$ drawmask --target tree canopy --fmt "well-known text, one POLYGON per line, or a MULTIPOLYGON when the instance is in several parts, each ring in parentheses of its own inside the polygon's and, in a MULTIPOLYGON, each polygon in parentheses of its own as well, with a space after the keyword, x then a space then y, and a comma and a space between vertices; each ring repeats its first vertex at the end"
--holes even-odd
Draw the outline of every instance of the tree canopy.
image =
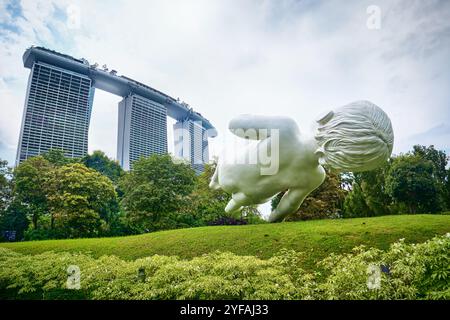
POLYGON ((398 156, 394 159, 386 179, 386 189, 388 193, 394 200, 407 206, 409 213, 430 212, 435 212, 443 210, 439 184, 433 174, 435 169, 432 161, 424 159, 420 156, 412 154, 398 156))
POLYGON ((108 207, 110 207, 116 198, 116 193, 113 185, 110 179, 102 175, 96 171, 78 163, 74 163, 55 168, 48 174, 46 186, 45 190, 49 209, 52 219, 52 225, 56 230, 63 229, 65 234, 70 237, 77 237, 90 236, 98 234, 107 217, 108 207))
POLYGON ((124 193, 121 203, 129 218, 135 223, 139 223, 146 228, 151 228, 151 224, 157 223, 165 214, 169 214, 181 209, 184 205, 189 205, 186 201, 189 194, 193 191, 196 181, 196 176, 194 171, 189 165, 182 163, 175 163, 170 155, 158 155, 154 154, 146 158, 141 158, 133 163, 133 169, 125 174, 120 180, 119 186, 124 193))
POLYGON ((48 173, 53 169, 53 165, 46 159, 42 156, 37 156, 28 159, 20 163, 14 170, 14 192, 17 199, 27 210, 31 218, 34 230, 38 228, 39 217, 45 214, 48 210, 48 204, 45 189, 48 173))
POLYGON ((83 163, 86 167, 91 168, 97 171, 106 176, 110 179, 116 184, 117 184, 120 177, 124 174, 124 170, 121 167, 117 161, 111 160, 103 151, 96 150, 91 154, 87 155, 81 159, 81 163, 83 163))

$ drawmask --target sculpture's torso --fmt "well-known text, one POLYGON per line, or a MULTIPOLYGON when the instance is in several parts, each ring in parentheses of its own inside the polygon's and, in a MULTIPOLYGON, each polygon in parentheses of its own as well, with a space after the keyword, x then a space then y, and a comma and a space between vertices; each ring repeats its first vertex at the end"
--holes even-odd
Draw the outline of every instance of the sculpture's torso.
MULTIPOLYGON (((319 186, 323 181, 325 177, 325 171, 319 164, 314 152, 317 147, 314 140, 299 135, 291 136, 285 136, 281 135, 279 141, 279 165, 277 174, 267 175, 261 175, 261 167, 266 167, 259 162, 256 164, 235 164, 219 163, 218 180, 221 187, 226 191, 233 194, 241 192, 249 199, 251 203, 263 203, 267 201, 282 190, 295 189, 302 189, 307 195, 319 186)), ((247 159, 252 155, 259 154, 258 152, 267 150, 267 146, 273 144, 272 136, 248 148, 241 156, 247 159)))

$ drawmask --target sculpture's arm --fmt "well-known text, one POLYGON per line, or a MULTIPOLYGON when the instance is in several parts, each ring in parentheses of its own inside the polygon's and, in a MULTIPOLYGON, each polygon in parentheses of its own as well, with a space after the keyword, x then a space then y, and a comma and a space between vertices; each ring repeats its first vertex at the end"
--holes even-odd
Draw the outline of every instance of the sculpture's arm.
POLYGON ((286 134, 290 135, 299 133, 299 129, 296 122, 292 119, 288 117, 276 116, 272 116, 252 115, 246 114, 248 115, 240 115, 232 119, 229 124, 229 130, 234 134, 242 138, 257 140, 263 139, 269 137, 271 134, 271 129, 278 129, 280 135, 286 134))
POLYGON ((269 217, 269 222, 276 222, 281 221, 288 215, 296 211, 300 206, 308 194, 308 193, 301 189, 289 189, 283 196, 280 201, 278 205, 272 212, 269 217))

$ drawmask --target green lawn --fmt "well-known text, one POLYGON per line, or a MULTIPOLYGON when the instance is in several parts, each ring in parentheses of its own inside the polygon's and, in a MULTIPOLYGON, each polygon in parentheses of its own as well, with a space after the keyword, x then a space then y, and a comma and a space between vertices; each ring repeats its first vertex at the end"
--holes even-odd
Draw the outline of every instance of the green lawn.
POLYGON ((311 267, 313 262, 328 255, 332 252, 340 253, 347 252, 352 248, 360 244, 385 249, 393 242, 404 237, 406 242, 422 242, 435 236, 450 232, 450 215, 398 215, 369 218, 362 218, 335 220, 322 220, 239 226, 214 226, 156 232, 142 235, 125 237, 37 241, 13 243, 0 243, 0 247, 6 247, 21 253, 34 254, 51 250, 56 251, 89 252, 96 257, 103 255, 115 255, 128 260, 134 259, 155 254, 166 255, 175 255, 185 258, 189 258, 217 250, 228 251, 241 255, 253 255, 263 258, 268 258, 282 248, 292 249, 308 253, 304 262, 305 267, 311 267))

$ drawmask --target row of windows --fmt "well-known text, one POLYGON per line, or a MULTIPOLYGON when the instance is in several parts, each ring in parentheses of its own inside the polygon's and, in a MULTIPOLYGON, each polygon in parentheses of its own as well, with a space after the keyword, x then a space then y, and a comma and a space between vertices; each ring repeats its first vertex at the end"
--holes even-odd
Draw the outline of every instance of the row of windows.
POLYGON ((139 114, 136 113, 132 115, 131 119, 131 123, 135 125, 142 125, 153 124, 153 126, 162 127, 166 127, 166 115, 162 116, 150 115, 141 113, 139 114))
POLYGON ((90 109, 76 109, 72 110, 66 109, 61 109, 50 106, 47 106, 47 108, 29 108, 27 110, 32 112, 32 114, 27 114, 26 119, 33 117, 37 118, 42 117, 42 118, 61 119, 67 119, 67 121, 84 121, 87 116, 90 115, 86 112, 90 109))
POLYGON ((60 94, 69 95, 80 95, 78 94, 86 95, 89 93, 90 87, 84 87, 86 86, 79 87, 79 85, 73 86, 62 86, 58 84, 53 84, 35 83, 37 84, 32 84, 30 87, 30 92, 40 92, 42 93, 51 91, 55 92, 56 91, 62 93, 60 94))
POLYGON ((53 149, 60 149, 65 150, 69 152, 73 152, 82 153, 87 149, 85 145, 80 146, 76 146, 73 144, 67 143, 69 144, 57 144, 53 143, 55 144, 45 144, 35 145, 31 144, 25 148, 27 148, 27 153, 34 152, 39 152, 39 150, 44 150, 44 149, 48 150, 53 149))
POLYGON ((35 93, 31 94, 30 95, 30 99, 32 103, 37 104, 57 104, 55 103, 59 101, 59 102, 68 101, 73 104, 76 105, 83 106, 87 107, 89 99, 87 95, 86 97, 80 96, 72 97, 66 96, 62 96, 64 95, 58 96, 56 93, 55 95, 39 94, 40 93, 34 94, 35 93))
POLYGON ((73 145, 51 144, 53 145, 42 145, 33 149, 32 147, 28 147, 27 151, 25 152, 29 155, 35 153, 39 154, 54 149, 62 150, 67 153, 82 154, 86 154, 87 148, 76 148, 75 149, 73 145))
POLYGON ((150 148, 144 149, 133 149, 130 151, 130 155, 149 155, 153 153, 154 152, 161 152, 165 153, 167 152, 167 148, 164 146, 160 146, 149 149, 150 148))
POLYGON ((56 100, 50 99, 44 100, 46 99, 36 99, 32 101, 30 100, 29 106, 37 111, 43 111, 47 109, 56 109, 62 111, 60 112, 72 111, 76 112, 78 110, 84 111, 88 109, 88 105, 87 101, 67 99, 60 98, 56 100))
POLYGON ((152 154, 156 152, 157 153, 167 153, 167 148, 161 146, 159 147, 150 148, 144 149, 132 149, 130 152, 130 157, 134 156, 145 155, 147 156, 152 154))
POLYGON ((81 137, 66 137, 68 136, 61 137, 56 135, 52 137, 49 136, 44 138, 43 136, 42 138, 36 137, 30 137, 28 145, 30 145, 49 144, 56 143, 71 143, 75 142, 78 144, 82 145, 83 143, 87 143, 87 136, 81 137))
POLYGON ((69 101, 74 104, 81 105, 88 105, 89 97, 89 93, 85 93, 69 94, 56 90, 38 90, 35 92, 30 90, 30 96, 31 101, 44 102, 50 101, 54 102, 59 101, 60 103, 69 101))
POLYGON ((26 119, 48 118, 51 119, 67 119, 68 122, 85 121, 87 116, 89 116, 88 110, 79 110, 77 109, 73 110, 69 110, 65 109, 61 110, 60 109, 48 106, 49 107, 44 109, 42 108, 28 108, 29 114, 26 115, 26 119))
POLYGON ((30 149, 41 149, 46 147, 49 148, 56 148, 58 147, 62 149, 69 150, 79 150, 80 152, 85 149, 85 146, 87 146, 87 142, 80 144, 79 141, 71 140, 73 141, 68 141, 60 142, 54 141, 51 143, 45 143, 41 142, 39 143, 35 143, 33 142, 28 144, 26 147, 30 149))
POLYGON ((28 133, 32 137, 42 137, 42 139, 52 136, 52 132, 60 132, 60 135, 65 135, 67 136, 72 135, 77 136, 81 138, 86 135, 86 137, 88 133, 85 126, 70 126, 65 127, 58 124, 52 125, 43 125, 35 126, 31 132, 24 132, 24 138, 28 133))
POLYGON ((87 104, 87 101, 89 101, 89 93, 82 92, 75 94, 70 94, 66 93, 56 90, 38 90, 34 91, 30 91, 30 97, 34 97, 33 98, 38 101, 57 100, 71 101, 78 104, 80 103, 87 104))
POLYGON ((30 89, 35 90, 44 90, 52 88, 57 88, 62 91, 68 93, 75 93, 89 91, 90 87, 89 84, 84 84, 79 82, 55 81, 46 81, 40 78, 36 78, 38 79, 34 79, 34 83, 31 84, 30 89))
POLYGON ((40 83, 36 85, 32 85, 30 88, 30 93, 47 94, 47 93, 63 95, 64 96, 71 96, 76 97, 81 95, 86 97, 89 93, 90 89, 89 87, 83 88, 84 87, 81 88, 77 86, 75 87, 71 87, 67 86, 67 89, 65 86, 61 86, 57 84, 44 84, 40 83))
POLYGON ((88 123, 85 121, 76 121, 78 122, 72 121, 56 121, 52 118, 32 118, 25 122, 25 129, 34 128, 38 129, 45 128, 46 130, 50 129, 54 127, 67 128, 67 130, 76 130, 78 129, 82 131, 87 130, 88 123))
POLYGON ((134 105, 133 108, 132 117, 134 112, 134 114, 139 114, 152 116, 156 116, 161 118, 166 116, 166 113, 159 110, 155 110, 151 108, 153 108, 153 106, 138 106, 134 105))
POLYGON ((145 142, 153 138, 154 139, 165 139, 166 135, 163 133, 155 131, 154 131, 134 129, 129 132, 131 132, 130 136, 130 140, 142 141, 145 142))
POLYGON ((149 144, 145 145, 139 144, 141 145, 130 145, 130 153, 134 153, 143 151, 147 152, 151 152, 153 150, 167 150, 167 144, 161 141, 162 142, 157 145, 155 144, 149 144))
POLYGON ((49 122, 56 122, 61 124, 62 125, 82 124, 86 124, 88 120, 84 117, 74 116, 69 114, 65 115, 58 115, 52 116, 48 114, 36 113, 37 114, 32 114, 27 116, 25 120, 25 122, 35 122, 39 123, 44 122, 48 123, 49 122))
POLYGON ((155 103, 153 101, 134 95, 133 98, 133 108, 140 109, 137 107, 142 107, 142 109, 146 109, 151 108, 154 110, 158 111, 160 113, 166 114, 166 109, 165 107, 155 103))
POLYGON ((44 66, 40 64, 35 64, 34 69, 33 76, 38 75, 58 77, 61 77, 65 79, 71 79, 71 80, 80 82, 81 81, 85 83, 90 83, 90 80, 73 74, 60 71, 53 68, 50 68, 46 66, 44 66))
POLYGON ((163 150, 159 149, 161 150, 153 150, 152 152, 146 153, 130 153, 130 158, 131 162, 137 160, 142 156, 147 157, 145 156, 149 156, 153 154, 166 154, 167 152, 167 150, 163 150))
POLYGON ((131 122, 136 125, 146 125, 147 123, 152 124, 157 124, 159 123, 161 127, 165 126, 166 124, 166 115, 160 116, 141 113, 137 114, 138 113, 134 113, 131 118, 131 122))
POLYGON ((82 137, 70 137, 68 136, 60 137, 56 135, 52 137, 38 138, 40 137, 30 137, 28 145, 50 144, 55 143, 71 143, 75 142, 80 145, 87 142, 87 138, 86 136, 82 137))
POLYGON ((53 73, 50 74, 45 71, 42 69, 33 73, 33 78, 34 78, 39 81, 44 82, 50 82, 73 83, 79 85, 85 85, 89 86, 90 84, 90 80, 79 78, 81 77, 71 76, 65 76, 57 75, 53 73))
POLYGON ((82 82, 70 79, 52 78, 43 77, 39 75, 34 79, 35 83, 31 84, 34 88, 41 87, 58 87, 66 91, 78 92, 78 90, 89 90, 90 86, 89 82, 82 82))
POLYGON ((31 121, 27 123, 25 129, 28 130, 32 127, 33 132, 39 132, 39 134, 45 134, 54 129, 63 129, 69 133, 73 132, 78 133, 79 133, 86 131, 87 133, 87 125, 81 124, 68 124, 64 125, 64 123, 53 122, 47 121, 31 121))
POLYGON ((53 79, 40 76, 42 75, 38 75, 33 78, 34 82, 30 85, 35 88, 44 87, 58 87, 62 88, 67 91, 82 90, 89 90, 90 86, 90 82, 86 82, 80 81, 76 79, 61 79, 63 78, 53 79))
POLYGON ((69 134, 66 132, 61 131, 63 130, 56 130, 52 133, 47 135, 33 135, 25 134, 23 135, 23 139, 30 143, 33 141, 39 142, 43 142, 48 141, 46 142, 50 143, 53 141, 73 141, 82 142, 83 140, 87 140, 87 135, 78 133, 69 134))
POLYGON ((50 83, 60 86, 67 87, 67 91, 71 86, 75 89, 79 90, 80 88, 89 91, 92 82, 88 79, 86 79, 72 75, 65 75, 61 76, 60 74, 56 75, 53 70, 50 72, 50 76, 45 70, 41 68, 42 69, 35 69, 33 76, 33 82, 31 83, 31 87, 38 86, 45 86, 49 87, 50 83))
POLYGON ((43 132, 39 135, 30 133, 24 133, 23 138, 24 140, 29 141, 47 141, 52 142, 50 141, 69 140, 77 140, 82 141, 82 140, 87 138, 87 134, 84 132, 80 130, 69 132, 64 132, 64 131, 60 129, 61 130, 54 130, 50 132, 43 132))

